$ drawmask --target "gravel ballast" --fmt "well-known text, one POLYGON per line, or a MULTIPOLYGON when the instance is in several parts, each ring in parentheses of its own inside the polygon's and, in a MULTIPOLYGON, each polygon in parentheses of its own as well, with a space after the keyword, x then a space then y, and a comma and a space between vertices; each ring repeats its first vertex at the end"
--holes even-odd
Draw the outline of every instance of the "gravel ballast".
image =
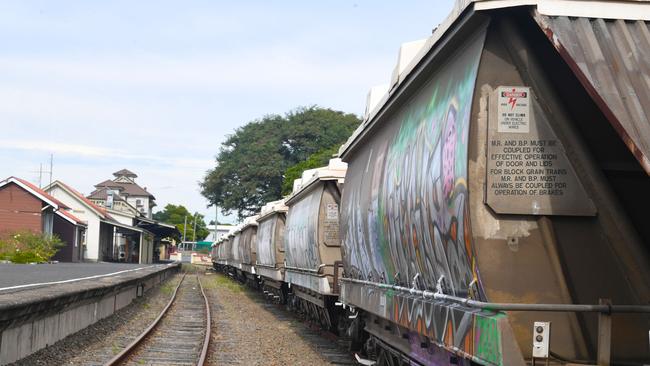
POLYGON ((213 319, 211 345, 208 361, 210 365, 311 365, 354 364, 350 355, 338 344, 310 327, 279 305, 267 303, 260 293, 246 288, 221 274, 209 274, 201 278, 212 309, 213 319))

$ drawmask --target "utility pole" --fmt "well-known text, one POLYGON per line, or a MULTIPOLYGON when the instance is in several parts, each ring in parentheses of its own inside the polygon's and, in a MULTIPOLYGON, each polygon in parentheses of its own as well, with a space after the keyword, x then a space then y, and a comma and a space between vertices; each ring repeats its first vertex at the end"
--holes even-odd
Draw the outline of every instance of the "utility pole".
POLYGON ((217 241, 218 238, 217 237, 218 217, 218 206, 215 202, 215 220, 214 237, 214 241, 217 241))
POLYGON ((184 243, 186 239, 186 231, 187 219, 187 215, 185 215, 184 222, 183 238, 182 242, 184 243))
POLYGON ((196 242, 196 217, 198 213, 195 213, 194 217, 193 234, 193 242, 196 242))
POLYGON ((40 163, 39 168, 39 188, 42 188, 42 174, 43 172, 42 167, 42 163, 40 163))

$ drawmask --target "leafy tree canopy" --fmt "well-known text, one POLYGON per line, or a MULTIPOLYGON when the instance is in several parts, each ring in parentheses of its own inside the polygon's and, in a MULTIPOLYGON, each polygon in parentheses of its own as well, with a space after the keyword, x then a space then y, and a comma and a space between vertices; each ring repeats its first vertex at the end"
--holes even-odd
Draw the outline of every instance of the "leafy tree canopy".
POLYGON ((356 115, 315 106, 298 108, 283 115, 268 115, 261 119, 253 121, 238 129, 223 143, 216 158, 216 167, 208 172, 200 185, 204 196, 213 204, 217 204, 224 213, 236 211, 240 219, 258 212, 263 204, 281 198, 284 175, 288 168, 306 160, 315 153, 338 146, 344 143, 361 121, 356 115))
POLYGON ((336 143, 336 145, 321 150, 311 155, 306 159, 290 167, 285 170, 284 179, 282 185, 282 195, 287 195, 292 192, 294 180, 300 178, 303 171, 324 166, 328 164, 329 160, 337 153, 340 145, 336 143))
POLYGON ((171 237, 177 242, 181 242, 184 229, 185 217, 187 217, 186 236, 186 240, 192 241, 194 237, 194 222, 196 219, 196 241, 200 241, 208 237, 209 231, 206 226, 203 215, 197 212, 193 214, 188 211, 184 206, 180 205, 167 204, 164 209, 164 210, 153 213, 153 219, 174 225, 176 226, 180 234, 175 234, 171 237))

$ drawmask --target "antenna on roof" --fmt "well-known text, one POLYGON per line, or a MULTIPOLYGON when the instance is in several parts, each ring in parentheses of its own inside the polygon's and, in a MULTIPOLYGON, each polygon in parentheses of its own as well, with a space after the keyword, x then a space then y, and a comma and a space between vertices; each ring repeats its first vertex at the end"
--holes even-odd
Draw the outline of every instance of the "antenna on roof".
POLYGON ((50 162, 49 179, 49 185, 51 185, 52 181, 53 163, 53 154, 50 154, 50 162))
MULTIPOLYGON (((39 164, 38 177, 38 184, 39 188, 42 188, 42 184, 43 174, 45 173, 49 174, 49 184, 51 185, 53 177, 53 154, 50 154, 50 167, 49 171, 44 171, 43 168, 42 163, 39 164)), ((36 173, 36 171, 32 171, 32 173, 36 173)))

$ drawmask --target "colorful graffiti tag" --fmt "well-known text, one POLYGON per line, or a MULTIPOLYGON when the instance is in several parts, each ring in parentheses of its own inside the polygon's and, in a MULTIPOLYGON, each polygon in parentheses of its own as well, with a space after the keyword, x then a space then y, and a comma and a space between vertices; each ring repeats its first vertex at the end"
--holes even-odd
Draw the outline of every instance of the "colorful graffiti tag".
POLYGON ((320 207, 320 202, 324 188, 322 184, 297 202, 291 204, 289 213, 287 219, 285 237, 286 262, 289 267, 295 267, 303 269, 316 269, 320 264, 320 256, 318 250, 318 214, 320 207))
MULTIPOLYGON (((469 219, 467 180, 468 144, 472 100, 484 36, 484 32, 469 43, 446 63, 436 70, 429 81, 366 141, 361 148, 350 156, 342 209, 343 257, 345 268, 345 277, 431 291, 441 290, 446 294, 484 299, 472 246, 469 219)), ((385 315, 396 322, 402 321, 420 334, 428 334, 441 327, 464 339, 463 346, 474 349, 473 340, 460 316, 444 317, 438 313, 427 314, 426 303, 402 300, 395 299, 396 313, 385 315), (410 314, 404 320, 402 314, 410 314)), ((450 348, 457 347, 447 343, 443 337, 440 342, 450 348)), ((371 307, 380 305, 366 304, 371 307)))
MULTIPOLYGON (((470 365, 469 360, 487 365, 508 365, 509 355, 503 353, 504 342, 500 329, 507 326, 507 319, 505 314, 468 308, 452 303, 429 301, 423 297, 404 292, 370 286, 343 280, 341 296, 345 302, 353 304, 383 318, 387 319, 410 331, 406 333, 411 347, 411 357, 421 363, 440 366, 457 365, 470 365), (420 347, 424 335, 435 347, 420 347), (457 356, 464 357, 460 360, 457 356)), ((400 338, 404 335, 399 333, 400 338)))

